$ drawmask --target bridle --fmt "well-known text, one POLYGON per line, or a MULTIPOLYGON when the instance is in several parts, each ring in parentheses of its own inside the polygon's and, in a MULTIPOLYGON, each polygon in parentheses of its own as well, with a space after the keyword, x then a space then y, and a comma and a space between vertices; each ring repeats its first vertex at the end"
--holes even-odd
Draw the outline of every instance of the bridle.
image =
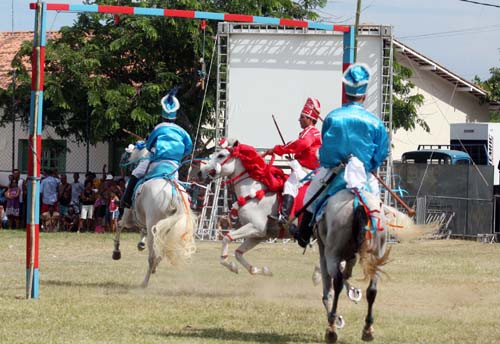
MULTIPOLYGON (((213 169, 208 172, 208 175, 212 177, 213 181, 214 180, 221 177, 216 175, 221 172, 223 166, 235 157, 234 150, 235 149, 233 149, 229 147, 223 149, 228 150, 229 154, 221 163, 217 163, 213 169)), ((250 177, 246 169, 242 171, 242 172, 235 176, 225 181, 220 185, 223 186, 230 184, 233 184, 233 186, 246 179, 250 177), (241 178, 246 174, 248 175, 244 178, 241 178)))

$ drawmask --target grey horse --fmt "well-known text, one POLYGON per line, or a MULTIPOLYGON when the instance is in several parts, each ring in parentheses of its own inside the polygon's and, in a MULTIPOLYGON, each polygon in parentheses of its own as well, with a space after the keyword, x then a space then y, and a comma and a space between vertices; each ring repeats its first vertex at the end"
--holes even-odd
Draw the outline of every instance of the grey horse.
MULTIPOLYGON (((413 240, 435 232, 438 228, 437 224, 415 225, 410 217, 394 208, 380 203, 378 198, 367 192, 358 191, 362 196, 355 201, 355 193, 346 189, 340 191, 328 199, 324 214, 316 228, 316 234, 318 241, 323 288, 323 303, 326 309, 328 322, 325 338, 328 343, 334 343, 337 339, 337 329, 342 328, 345 323, 343 319, 337 312, 339 296, 344 286, 350 287, 347 281, 351 276, 354 267, 359 257, 364 277, 369 283, 366 293, 368 307, 361 338, 365 341, 371 341, 374 337, 374 322, 373 307, 377 293, 377 285, 382 272, 381 267, 387 263, 391 249, 387 246, 389 233, 401 241, 413 240), (334 291, 333 300, 329 296, 332 286, 334 291), (370 220, 365 209, 370 209, 370 220)), ((348 289, 348 295, 353 291, 348 289)))

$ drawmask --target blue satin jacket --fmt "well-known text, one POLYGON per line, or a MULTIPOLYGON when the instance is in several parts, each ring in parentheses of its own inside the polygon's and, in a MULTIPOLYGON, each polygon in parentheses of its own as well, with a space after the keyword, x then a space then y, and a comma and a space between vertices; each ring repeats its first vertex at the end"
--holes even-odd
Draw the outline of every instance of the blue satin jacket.
POLYGON ((179 165, 183 158, 191 153, 192 149, 192 141, 188 133, 181 127, 173 123, 164 122, 157 125, 148 137, 146 144, 147 149, 153 153, 151 160, 152 162, 160 160, 171 160, 177 162, 179 165))
POLYGON ((381 165, 388 155, 388 139, 385 126, 380 119, 370 112, 364 109, 360 103, 351 102, 329 113, 325 119, 322 128, 322 145, 319 151, 319 155, 320 165, 327 168, 331 168, 336 166, 351 154, 357 157, 363 163, 367 173, 373 171, 381 165))

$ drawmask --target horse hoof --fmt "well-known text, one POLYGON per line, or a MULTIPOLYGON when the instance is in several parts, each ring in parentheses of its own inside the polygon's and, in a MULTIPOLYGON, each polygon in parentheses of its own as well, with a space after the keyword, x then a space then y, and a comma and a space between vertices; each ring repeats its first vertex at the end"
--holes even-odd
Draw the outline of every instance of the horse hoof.
POLYGON ((312 277, 312 281, 314 286, 316 286, 320 284, 322 280, 321 272, 320 271, 319 267, 315 266, 312 277))
POLYGON ((371 341, 374 339, 373 332, 373 327, 370 326, 369 328, 364 328, 363 330, 361 339, 364 341, 371 341))
POLYGON ((338 338, 337 333, 332 330, 329 328, 327 328, 325 335, 325 342, 328 343, 336 343, 336 342, 338 338))
POLYGON ((230 271, 236 274, 240 273, 239 272, 237 264, 233 262, 221 261, 221 265, 222 265, 228 269, 230 271))
POLYGON ((358 303, 362 298, 362 291, 358 288, 350 288, 348 291, 348 298, 352 301, 356 303, 358 303))
POLYGON ((145 248, 145 243, 141 241, 137 244, 138 251, 143 251, 145 248))
POLYGON ((344 318, 341 315, 337 315, 335 321, 335 325, 337 329, 341 329, 345 326, 345 322, 344 318))
POLYGON ((121 258, 121 252, 119 250, 115 250, 114 252, 113 250, 112 259, 115 260, 120 260, 121 258))
POLYGON ((262 274, 265 276, 272 277, 273 275, 272 271, 267 267, 263 267, 262 270, 262 274))
POLYGON ((251 266, 248 270, 251 275, 256 275, 262 272, 261 271, 258 267, 251 266))

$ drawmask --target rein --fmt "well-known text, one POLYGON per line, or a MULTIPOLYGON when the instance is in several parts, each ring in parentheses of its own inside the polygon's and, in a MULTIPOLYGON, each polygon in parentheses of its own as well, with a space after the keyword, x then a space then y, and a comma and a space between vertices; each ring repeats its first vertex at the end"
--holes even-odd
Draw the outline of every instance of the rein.
MULTIPOLYGON (((255 198, 259 201, 265 196, 265 194, 269 192, 267 189, 263 188, 254 193, 255 195, 250 194, 246 196, 239 196, 236 203, 238 208, 233 207, 231 210, 232 214, 237 216, 238 209, 242 207, 249 201, 255 198)), ((250 178, 250 175, 246 169, 240 173, 233 177, 221 183, 221 186, 225 186, 229 184, 235 185, 241 182, 246 179, 250 178), (242 178, 245 174, 249 174, 246 177, 242 178)), ((220 164, 221 167, 229 161, 235 157, 234 150, 230 148, 226 148, 230 153, 220 164)), ((274 160, 274 156, 271 162, 271 165, 274 160)))

